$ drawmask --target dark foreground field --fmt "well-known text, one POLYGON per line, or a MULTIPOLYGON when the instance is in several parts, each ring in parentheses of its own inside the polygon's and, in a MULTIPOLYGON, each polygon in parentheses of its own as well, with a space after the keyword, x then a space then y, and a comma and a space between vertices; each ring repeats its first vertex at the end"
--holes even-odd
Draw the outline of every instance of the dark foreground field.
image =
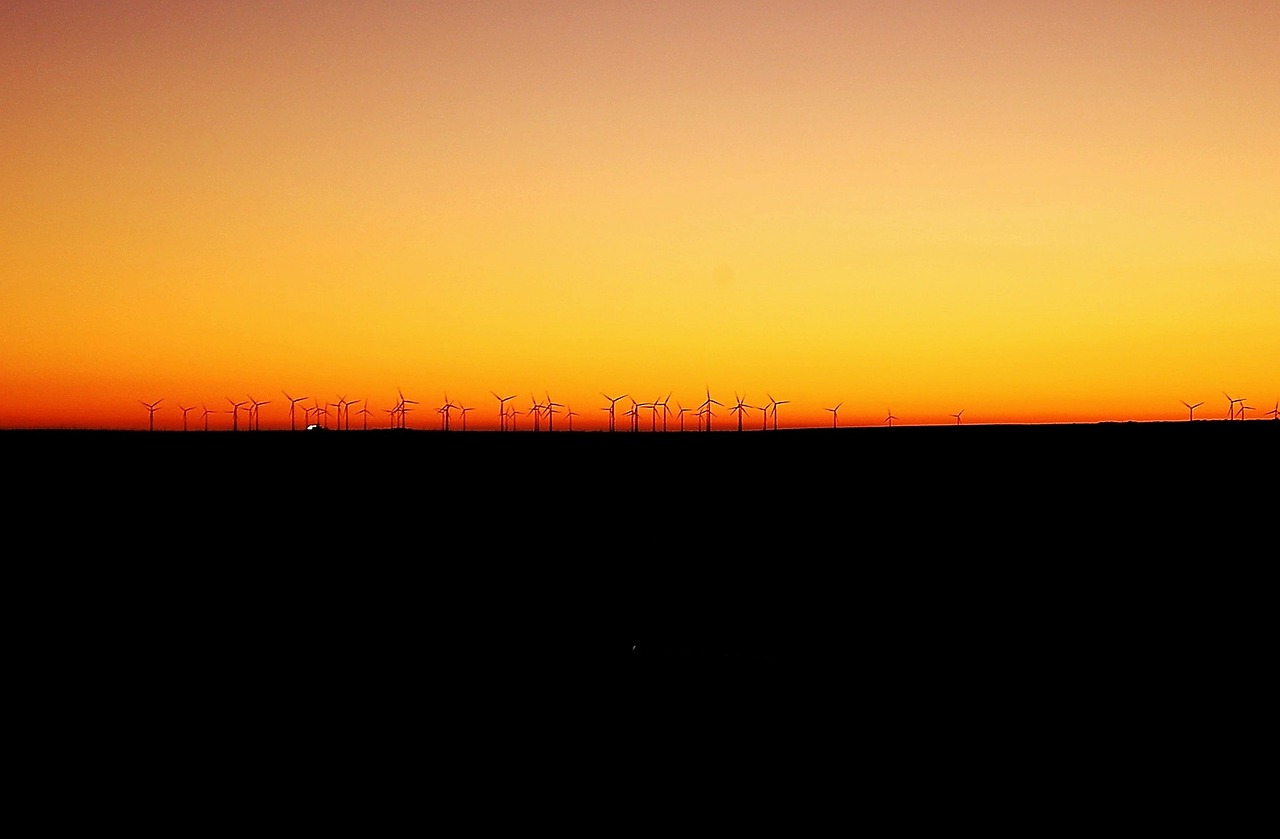
POLYGON ((946 637, 977 631, 1007 635, 1005 622, 1057 609, 1135 612, 1115 601, 1153 606, 1176 591, 1206 596, 1217 586, 1240 582, 1228 572, 1273 559, 1280 422, 1255 420, 1029 426, 898 427, 697 433, 332 431, 328 432, 0 432, 0 447, 17 493, 16 520, 36 528, 33 550, 58 548, 59 566, 81 584, 125 591, 171 587, 158 609, 201 600, 236 626, 235 609, 375 624, 403 622, 426 628, 440 648, 492 633, 517 647, 581 648, 593 655, 597 636, 609 652, 662 633, 682 637, 686 619, 723 615, 700 633, 757 639, 806 638, 810 627, 845 628, 850 636, 910 634, 947 625, 946 637), (868 614, 891 618, 854 632, 868 614), (598 632, 579 629, 588 614, 598 632))
MULTIPOLYGON (((180 742, 219 754, 258 752, 265 743, 322 766, 352 744, 406 742, 465 761, 560 731, 601 713, 629 722, 658 713, 703 731, 736 718, 738 743, 768 730, 796 739, 841 737, 878 759, 909 762, 924 749, 965 759, 998 748, 1013 764, 1044 748, 1076 753, 1125 743, 1158 757, 1189 736, 1238 737, 1271 660, 1279 422, 1201 422, 1064 426, 975 426, 706 433, 282 432, 0 432, 9 486, 10 599, 20 619, 10 643, 29 668, 19 691, 62 720, 60 731, 119 755, 145 741, 152 756, 180 742)), ((558 748, 541 739, 526 756, 558 748)))

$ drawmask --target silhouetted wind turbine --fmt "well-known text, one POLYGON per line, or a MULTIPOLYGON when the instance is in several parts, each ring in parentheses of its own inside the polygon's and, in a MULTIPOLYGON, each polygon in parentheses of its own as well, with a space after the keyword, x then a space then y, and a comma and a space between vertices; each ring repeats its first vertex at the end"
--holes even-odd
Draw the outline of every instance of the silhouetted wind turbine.
POLYGON ((547 401, 544 407, 548 418, 548 431, 550 432, 554 430, 553 425, 553 419, 557 407, 564 407, 561 403, 557 403, 552 400, 547 392, 546 397, 547 401))
POLYGON ((655 401, 655 406, 660 406, 662 411, 663 423, 663 432, 667 432, 667 420, 671 413, 668 404, 671 393, 669 392, 667 397, 660 401, 655 401))
POLYGON ((654 401, 645 403, 639 403, 638 408, 649 408, 651 411, 651 432, 656 432, 656 421, 658 410, 658 403, 655 399, 654 401))
POLYGON ((256 400, 251 396, 249 396, 251 406, 249 410, 250 426, 250 430, 260 430, 259 409, 261 405, 269 404, 269 401, 260 401, 256 400))
POLYGON ((642 403, 638 403, 634 398, 630 398, 631 406, 625 413, 631 419, 630 423, 632 432, 638 432, 638 424, 639 410, 642 406, 642 403))
POLYGON ((777 414, 779 405, 788 404, 790 400, 775 400, 772 396, 767 394, 770 401, 770 405, 773 416, 773 430, 777 430, 778 426, 777 414))
POLYGON ((1280 400, 1277 401, 1271 410, 1266 413, 1274 420, 1280 419, 1280 400))
POLYGON ((179 405, 180 410, 183 412, 183 430, 184 432, 188 430, 188 426, 187 415, 189 411, 194 410, 194 406, 186 407, 179 405))
POLYGON ((956 419, 956 424, 959 425, 961 424, 961 417, 964 412, 964 408, 960 412, 949 415, 956 419))
POLYGON ((465 432, 466 430, 466 413, 474 409, 475 408, 458 405, 457 408, 460 412, 461 416, 462 426, 461 430, 465 432))
POLYGON ((1189 410, 1189 421, 1193 420, 1194 410, 1198 407, 1204 404, 1203 401, 1196 403, 1193 405, 1180 400, 1189 410))
POLYGON ((608 430, 612 432, 616 429, 616 425, 615 410, 616 402, 628 396, 628 393, 617 397, 611 397, 601 391, 601 395, 608 400, 610 404, 607 409, 609 413, 609 426, 608 430))
POLYGON ((735 397, 736 401, 735 405, 730 408, 730 411, 737 414, 737 429, 740 433, 743 429, 743 415, 748 407, 752 407, 745 404, 744 397, 740 397, 735 393, 735 397))
POLYGON ((321 405, 317 399, 313 399, 313 407, 311 408, 310 413, 317 415, 315 424, 322 427, 327 430, 328 426, 329 410, 327 405, 321 405))
POLYGON ((568 422, 568 429, 571 433, 573 430, 573 423, 572 418, 578 414, 574 411, 570 407, 566 405, 566 415, 568 422))
POLYGON ((203 413, 204 431, 208 431, 208 417, 211 412, 203 402, 202 404, 202 409, 203 413))
POLYGON ((891 427, 894 419, 897 419, 892 413, 890 409, 885 420, 886 423, 891 427))
POLYGON ((1225 391, 1223 394, 1229 401, 1229 411, 1226 419, 1234 419, 1236 412, 1236 404, 1244 401, 1244 399, 1238 399, 1230 397, 1225 391))
POLYGON ((368 417, 371 413, 368 408, 368 401, 367 398, 360 401, 363 407, 357 412, 363 416, 363 430, 368 431, 368 417))
POLYGON ((327 407, 335 408, 335 430, 342 431, 344 427, 344 418, 347 401, 344 394, 335 402, 327 403, 327 407))
POLYGON ((445 432, 450 430, 451 411, 459 407, 452 403, 446 392, 444 404, 438 410, 442 415, 442 428, 445 432))
POLYGON ((1248 405, 1241 399, 1241 404, 1238 410, 1239 419, 1243 421, 1246 419, 1245 414, 1245 410, 1256 410, 1255 406, 1248 405))
POLYGON ((500 431, 507 431, 506 422, 507 415, 506 412, 506 402, 516 397, 514 395, 506 397, 501 397, 495 392, 491 391, 491 394, 500 402, 500 411, 499 415, 500 421, 500 431))
POLYGON ((719 405, 723 408, 723 404, 711 398, 708 385, 706 391, 707 398, 698 409, 700 413, 705 412, 706 416, 705 425, 705 431, 712 431, 712 419, 714 415, 714 411, 711 405, 719 405))
POLYGON ((246 402, 236 402, 227 397, 227 401, 232 405, 232 410, 228 412, 233 414, 233 431, 238 431, 238 412, 241 407, 247 404, 246 402))
POLYGON ((306 396, 297 398, 291 397, 287 392, 283 391, 282 392, 290 402, 289 410, 291 431, 296 431, 296 424, 295 420, 296 414, 296 404, 304 401, 310 397, 306 396))
POLYGON ((149 431, 154 431, 154 414, 163 399, 159 399, 152 403, 148 403, 140 400, 138 401, 147 409, 149 416, 149 431))
POLYGON ((419 403, 414 400, 410 400, 405 398, 402 391, 398 388, 400 400, 398 407, 400 418, 400 429, 407 428, 407 412, 411 410, 408 405, 415 405, 419 403))
MULTIPOLYGON (((350 408, 354 405, 360 405, 362 400, 351 400, 346 402, 343 408, 343 413, 345 421, 345 426, 348 431, 350 428, 350 408)), ((358 415, 361 411, 357 411, 358 415)))
POLYGON ((680 425, 680 431, 685 432, 685 425, 684 414, 692 409, 683 407, 678 401, 677 415, 680 425))
POLYGON ((530 410, 533 415, 534 421, 534 432, 540 431, 541 412, 543 407, 531 393, 531 400, 532 404, 530 410))
POLYGON ((838 403, 836 406, 824 409, 833 413, 833 428, 837 428, 838 410, 840 406, 841 408, 842 403, 838 403))

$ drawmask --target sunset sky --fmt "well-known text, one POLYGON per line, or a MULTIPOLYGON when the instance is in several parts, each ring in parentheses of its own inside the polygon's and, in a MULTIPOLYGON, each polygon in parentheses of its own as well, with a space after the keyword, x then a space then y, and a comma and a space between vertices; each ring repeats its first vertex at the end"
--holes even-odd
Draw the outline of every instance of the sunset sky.
POLYGON ((1165 420, 1222 418, 1236 396, 1261 420, 1280 399, 1280 7, 1276 0, 1014 0, 539 2, 328 2, 4 0, 0 5, 0 386, 0 427, 147 428, 150 402, 158 429, 199 428, 231 428, 231 401, 261 400, 260 427, 289 427, 287 392, 311 404, 364 399, 370 413, 350 423, 388 426, 399 392, 418 403, 407 425, 438 429, 444 400, 466 407, 469 430, 498 426, 498 392, 520 411, 548 398, 560 404, 556 428, 605 428, 607 395, 668 402, 672 414, 716 398, 716 428, 736 424, 729 407, 782 399, 779 426, 915 424, 994 423, 1165 420))

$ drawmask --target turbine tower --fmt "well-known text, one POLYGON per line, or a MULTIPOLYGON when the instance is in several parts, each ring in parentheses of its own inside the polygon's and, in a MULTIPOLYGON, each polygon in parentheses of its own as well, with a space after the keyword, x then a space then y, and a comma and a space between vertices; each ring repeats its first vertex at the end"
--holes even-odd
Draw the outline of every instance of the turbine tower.
POLYGON ((1203 401, 1195 403, 1194 405, 1187 403, 1181 399, 1183 406, 1186 406, 1189 410, 1189 421, 1192 421, 1194 417, 1194 409, 1204 404, 1203 401))
POLYGON ((301 402, 311 397, 305 396, 297 398, 291 397, 287 392, 282 391, 290 403, 289 410, 291 431, 296 431, 296 424, 295 420, 296 414, 296 405, 301 402))
POLYGON ((500 407, 499 417, 500 421, 499 431, 507 431, 507 421, 506 402, 516 397, 514 396, 501 397, 495 392, 491 391, 491 394, 499 401, 500 407))
POLYGON ((775 400, 771 395, 767 394, 770 402, 770 407, 773 417, 773 430, 778 430, 778 419, 777 417, 778 407, 783 404, 788 404, 790 400, 775 400))
POLYGON ((246 402, 236 402, 229 397, 226 397, 228 402, 232 405, 232 410, 228 412, 233 414, 233 431, 238 431, 238 413, 241 407, 247 404, 246 402))
POLYGON ((709 386, 706 387, 706 399, 699 407, 699 415, 705 413, 705 431, 712 431, 712 419, 714 415, 714 411, 711 405, 719 405, 723 408, 723 404, 712 398, 709 390, 709 386))
POLYGON ((147 409, 149 416, 149 431, 154 431, 154 414, 163 399, 159 399, 152 403, 144 402, 140 400, 138 401, 147 409))
POLYGON ((731 412, 737 414, 737 431, 741 432, 743 429, 743 416, 747 409, 754 406, 745 405, 744 397, 740 397, 735 393, 736 403, 730 409, 731 412))
POLYGON ((547 429, 549 432, 554 430, 553 425, 553 417, 556 412, 555 408, 560 407, 564 407, 562 403, 557 403, 552 400, 547 392, 546 397, 547 401, 544 406, 548 418, 547 423, 547 429))
POLYGON ((269 404, 269 400, 265 401, 261 401, 255 400, 252 396, 248 396, 251 406, 249 409, 250 430, 260 430, 260 418, 259 409, 261 405, 269 404))
POLYGON ((609 425, 608 430, 611 432, 616 430, 616 403, 622 399, 628 397, 625 393, 617 397, 611 397, 601 391, 601 395, 611 403, 606 409, 609 413, 609 425))

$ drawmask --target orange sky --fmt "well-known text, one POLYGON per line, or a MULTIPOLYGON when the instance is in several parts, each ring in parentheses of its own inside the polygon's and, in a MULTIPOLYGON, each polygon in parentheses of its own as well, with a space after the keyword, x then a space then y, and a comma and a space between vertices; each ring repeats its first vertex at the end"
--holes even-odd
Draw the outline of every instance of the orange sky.
POLYGON ((1229 392, 1260 418, 1280 399, 1280 7, 1275 2, 1050 2, 452 2, 10 2, 0 7, 0 219, 0 427, 147 428, 146 403, 162 400, 155 428, 204 427, 231 428, 230 400, 262 399, 261 427, 289 427, 287 392, 313 401, 368 400, 371 424, 387 424, 399 390, 419 403, 408 424, 437 429, 445 397, 468 408, 468 429, 497 426, 497 391, 521 410, 548 396, 575 413, 574 428, 605 427, 605 393, 689 408, 718 398, 716 428, 734 424, 728 405, 783 400, 779 425, 830 425, 835 404, 840 425, 954 423, 1077 422, 1167 419, 1226 416, 1229 392))

